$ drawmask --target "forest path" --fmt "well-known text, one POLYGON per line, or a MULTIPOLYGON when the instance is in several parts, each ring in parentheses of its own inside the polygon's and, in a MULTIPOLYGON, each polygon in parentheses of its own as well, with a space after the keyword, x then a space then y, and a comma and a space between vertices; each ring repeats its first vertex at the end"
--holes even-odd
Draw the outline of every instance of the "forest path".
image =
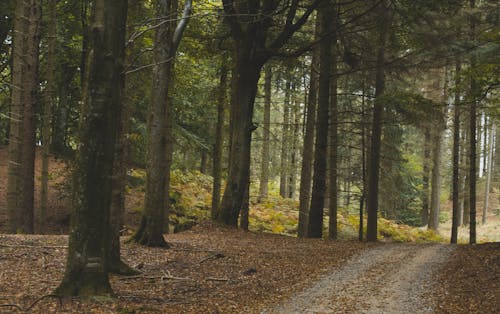
POLYGON ((351 258, 345 265, 340 268, 332 270, 331 274, 322 277, 311 286, 292 296, 289 300, 263 313, 393 313, 427 313, 432 312, 434 306, 423 299, 423 293, 432 287, 432 273, 439 271, 440 267, 446 260, 453 248, 452 246, 443 245, 397 244, 384 244, 367 250, 351 258))

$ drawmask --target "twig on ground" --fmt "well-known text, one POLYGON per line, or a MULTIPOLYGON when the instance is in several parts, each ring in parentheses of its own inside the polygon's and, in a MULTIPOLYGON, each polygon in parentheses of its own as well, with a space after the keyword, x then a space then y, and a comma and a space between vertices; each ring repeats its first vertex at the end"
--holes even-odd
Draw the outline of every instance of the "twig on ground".
POLYGON ((206 281, 211 281, 226 282, 231 280, 228 278, 221 278, 209 277, 204 280, 206 281))
POLYGON ((204 262, 209 260, 221 258, 225 257, 225 255, 219 252, 217 253, 211 254, 207 256, 201 260, 200 260, 199 264, 203 263, 204 262))
POLYGON ((22 312, 27 312, 31 310, 35 305, 44 299, 49 297, 58 298, 60 307, 62 308, 63 304, 62 303, 62 299, 60 296, 52 294, 48 294, 40 297, 33 302, 25 309, 23 309, 20 305, 16 304, 0 304, 0 307, 8 307, 15 308, 22 312))

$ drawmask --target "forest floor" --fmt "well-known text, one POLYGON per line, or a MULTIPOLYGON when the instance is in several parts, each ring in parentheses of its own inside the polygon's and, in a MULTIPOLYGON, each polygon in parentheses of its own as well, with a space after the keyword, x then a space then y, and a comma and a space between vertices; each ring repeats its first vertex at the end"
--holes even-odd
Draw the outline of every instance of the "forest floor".
MULTIPOLYGON (((452 246, 441 244, 385 243, 370 244, 353 241, 334 241, 311 239, 299 239, 286 236, 226 229, 207 222, 199 225, 189 231, 166 235, 166 239, 171 245, 170 249, 148 248, 130 244, 122 244, 122 256, 125 261, 142 272, 140 276, 128 277, 111 276, 111 282, 116 295, 112 298, 100 298, 87 300, 73 299, 60 300, 50 296, 62 278, 64 272, 67 235, 10 235, 1 233, 6 231, 5 212, 0 210, 0 313, 242 313, 498 313, 500 306, 500 243, 452 246)), ((66 183, 69 168, 60 160, 51 159, 49 204, 50 208, 49 233, 66 234, 69 220, 66 183)), ((5 209, 5 192, 7 175, 6 150, 0 147, 0 209, 5 209)), ((133 194, 127 196, 128 226, 132 229, 139 217, 135 209, 141 206, 142 196, 133 194)), ((492 215, 487 226, 478 226, 479 234, 490 234, 485 240, 498 239, 500 217, 492 215)), ((38 191, 35 202, 38 209, 38 191)), ((40 187, 36 179, 37 192, 40 187)), ((448 234, 445 224, 443 230, 448 234)), ((37 158, 37 170, 40 162, 37 158)))
POLYGON ((143 274, 129 277, 111 276, 112 286, 116 294, 113 298, 79 299, 59 299, 49 296, 61 280, 64 270, 67 237, 50 235, 0 235, 0 313, 263 313, 497 313, 500 306, 500 242, 472 246, 464 245, 389 243, 368 244, 359 242, 300 239, 278 235, 247 232, 219 227, 207 222, 197 226, 191 230, 166 236, 170 249, 148 248, 130 244, 123 244, 122 254, 125 261, 140 270, 143 274))

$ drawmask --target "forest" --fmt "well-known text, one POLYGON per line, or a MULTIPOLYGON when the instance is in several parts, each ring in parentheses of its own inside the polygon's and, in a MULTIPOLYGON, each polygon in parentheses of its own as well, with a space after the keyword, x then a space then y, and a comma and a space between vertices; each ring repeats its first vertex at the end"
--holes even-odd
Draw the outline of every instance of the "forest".
POLYGON ((493 313, 500 308, 498 276, 500 269, 500 4, 493 0, 251 0, 245 1, 223 0, 1 0, 0 13, 0 312, 72 313, 493 313))

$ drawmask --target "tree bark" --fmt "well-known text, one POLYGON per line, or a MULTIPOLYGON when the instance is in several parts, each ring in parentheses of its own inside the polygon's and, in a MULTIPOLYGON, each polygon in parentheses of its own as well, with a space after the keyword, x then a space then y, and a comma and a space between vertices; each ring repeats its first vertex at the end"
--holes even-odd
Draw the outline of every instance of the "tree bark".
POLYGON ((444 128, 440 122, 439 122, 437 126, 433 128, 432 151, 432 168, 431 189, 430 216, 428 228, 434 230, 438 230, 439 224, 440 201, 441 179, 440 168, 442 156, 442 148, 443 134, 444 128))
POLYGON ((289 134, 290 128, 290 110, 291 88, 290 75, 286 78, 285 89, 285 97, 283 109, 282 137, 281 143, 280 166, 280 196, 284 198, 288 198, 289 182, 289 158, 290 138, 289 134))
POLYGON ((65 275, 55 293, 64 296, 80 296, 111 295, 112 291, 108 277, 107 260, 110 247, 109 215, 110 211, 115 148, 120 122, 123 98, 123 68, 125 36, 125 28, 127 12, 127 1, 121 0, 106 1, 96 0, 93 7, 91 29, 89 41, 90 51, 85 78, 87 89, 84 93, 85 97, 80 119, 80 142, 73 179, 74 188, 73 209, 65 275))
POLYGON ((220 202, 222 167, 223 132, 224 122, 224 111, 226 100, 227 77, 228 69, 223 61, 220 70, 220 79, 218 92, 217 109, 217 119, 213 159, 213 179, 214 177, 213 186, 212 203, 211 216, 212 220, 217 220, 218 212, 220 202))
POLYGON ((429 189, 430 183, 429 181, 430 177, 431 169, 429 165, 431 158, 431 132, 430 128, 427 124, 424 128, 424 142, 423 171, 423 175, 422 180, 423 184, 422 193, 422 202, 421 221, 421 225, 426 226, 429 224, 429 207, 430 209, 429 202, 430 196, 429 189))
POLYGON ((13 86, 11 94, 11 109, 9 139, 9 155, 7 201, 7 211, 9 215, 9 231, 15 233, 34 233, 34 171, 35 149, 35 111, 38 104, 38 93, 39 79, 38 75, 39 65, 39 54, 41 7, 41 0, 23 0, 17 1, 16 6, 14 23, 12 81, 13 86))
MULTIPOLYGON (((308 218, 308 213, 311 193, 312 175, 312 170, 314 155, 314 146, 316 115, 317 93, 318 86, 319 50, 316 45, 313 50, 310 73, 310 79, 309 92, 307 100, 307 105, 305 129, 302 154, 302 161, 300 181, 299 211, 298 232, 298 237, 305 237, 307 234, 308 218)), ((316 17, 315 28, 315 41, 320 37, 320 19, 316 17)))
MULTIPOLYGON (((172 122, 171 100, 169 93, 173 79, 173 67, 175 54, 188 20, 191 7, 191 0, 187 0, 184 7, 183 15, 176 27, 174 22, 165 23, 156 28, 154 43, 154 56, 152 102, 148 119, 148 161, 146 169, 146 183, 145 206, 140 225, 136 233, 132 236, 131 240, 147 246, 160 247, 169 247, 163 236, 166 224, 168 227, 168 216, 169 198, 168 192, 170 177, 170 167, 173 149, 173 144, 171 136, 172 122)), ((163 19, 176 12, 177 2, 174 0, 156 2, 156 17, 163 19)))
POLYGON ((46 86, 44 103, 43 108, 43 114, 41 135, 42 137, 42 162, 41 177, 40 200, 40 211, 38 228, 38 232, 43 234, 45 232, 48 206, 48 192, 49 170, 49 160, 51 141, 51 120, 55 89, 55 61, 56 25, 57 21, 56 16, 56 0, 50 0, 48 4, 48 29, 47 40, 48 38, 47 61, 46 86))
MULTIPOLYGON (((477 145, 476 130, 477 116, 476 112, 477 108, 478 84, 474 76, 476 74, 472 73, 470 85, 470 140, 470 149, 469 154, 470 164, 469 175, 470 179, 469 192, 470 209, 469 244, 476 244, 476 181, 477 167, 476 163, 477 159, 477 145)), ((471 42, 475 43, 476 20, 476 16, 471 16, 470 24, 471 42)), ((473 51, 470 62, 471 69, 474 69, 476 65, 476 57, 473 51)), ((475 7, 475 0, 470 0, 470 6, 473 10, 475 7)))
POLYGON ((301 117, 300 110, 300 105, 297 99, 296 95, 297 91, 295 85, 292 91, 292 102, 293 108, 292 115, 289 120, 293 123, 293 127, 290 128, 291 146, 290 158, 289 167, 289 176, 288 197, 292 199, 296 199, 297 181, 297 165, 298 159, 297 155, 299 147, 299 137, 301 117))
MULTIPOLYGON (((328 237, 331 239, 337 239, 338 235, 337 227, 338 193, 338 170, 337 166, 338 158, 338 111, 337 88, 337 59, 336 38, 335 34, 332 38, 332 55, 331 74, 330 81, 331 79, 330 96, 330 108, 329 112, 330 114, 329 137, 330 141, 329 158, 329 200, 330 198, 329 207, 329 232, 328 237)), ((335 9, 332 13, 336 14, 335 9)))
POLYGON ((330 77, 332 65, 332 40, 333 23, 332 18, 334 10, 331 3, 324 3, 318 10, 318 17, 320 20, 322 41, 319 47, 319 75, 318 86, 319 90, 318 101, 318 108, 316 130, 313 183, 307 232, 307 236, 311 238, 321 238, 323 233, 323 219, 326 184, 327 150, 329 116, 330 94, 330 77))
POLYGON ((459 172, 460 160, 459 161, 460 140, 460 91, 458 87, 460 84, 460 76, 461 66, 460 61, 457 60, 455 70, 455 85, 454 108, 453 131, 453 146, 452 151, 453 161, 452 172, 453 170, 452 179, 452 218, 451 243, 456 245, 458 238, 459 214, 460 214, 459 201, 460 194, 459 193, 459 172))
POLYGON ((259 203, 268 197, 269 170, 270 152, 270 128, 271 106, 271 101, 272 69, 269 65, 265 67, 264 98, 264 110, 263 133, 263 140, 261 156, 261 171, 259 189, 259 194, 258 201, 259 203))
POLYGON ((495 125, 491 122, 491 128, 489 131, 488 147, 487 154, 487 164, 485 165, 487 168, 486 174, 485 195, 483 208, 482 215, 482 225, 486 224, 487 218, 487 213, 489 206, 489 199, 491 184, 492 170, 493 162, 492 164, 493 156, 493 135, 495 131, 495 125))
POLYGON ((230 162, 227 182, 218 217, 218 221, 227 225, 238 226, 238 219, 243 203, 249 179, 251 134, 255 130, 255 126, 252 121, 254 104, 260 72, 263 62, 257 62, 249 56, 250 49, 243 44, 237 54, 235 76, 233 77, 234 99, 238 99, 238 105, 232 105, 232 111, 231 118, 233 121, 230 149, 231 162, 230 162))
POLYGON ((367 210, 368 214, 367 225, 367 241, 372 242, 377 240, 378 227, 377 226, 379 182, 380 159, 382 124, 382 120, 384 107, 382 103, 381 98, 385 89, 385 49, 388 33, 389 24, 387 10, 388 10, 386 1, 382 0, 380 7, 381 11, 380 22, 380 26, 376 68, 375 91, 375 98, 373 112, 373 118, 371 136, 371 149, 368 182, 368 187, 367 210))

